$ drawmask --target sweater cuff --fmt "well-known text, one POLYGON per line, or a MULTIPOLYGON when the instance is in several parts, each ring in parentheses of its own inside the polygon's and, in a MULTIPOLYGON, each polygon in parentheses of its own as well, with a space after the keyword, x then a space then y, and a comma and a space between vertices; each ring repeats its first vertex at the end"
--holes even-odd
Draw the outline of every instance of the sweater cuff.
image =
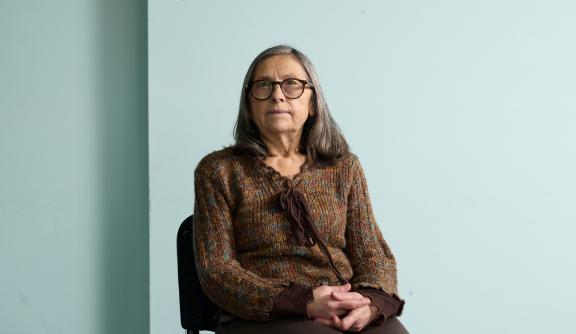
POLYGON ((313 300, 313 291, 312 287, 296 283, 291 283, 288 287, 284 288, 279 294, 274 297, 272 311, 271 309, 271 314, 282 315, 307 315, 306 307, 309 301, 313 300))
POLYGON ((356 291, 363 295, 371 300, 371 305, 376 306, 378 310, 379 315, 373 322, 378 325, 385 321, 387 319, 392 316, 401 316, 405 303, 405 301, 401 299, 395 294, 391 295, 383 291, 375 289, 369 288, 363 288, 356 291))

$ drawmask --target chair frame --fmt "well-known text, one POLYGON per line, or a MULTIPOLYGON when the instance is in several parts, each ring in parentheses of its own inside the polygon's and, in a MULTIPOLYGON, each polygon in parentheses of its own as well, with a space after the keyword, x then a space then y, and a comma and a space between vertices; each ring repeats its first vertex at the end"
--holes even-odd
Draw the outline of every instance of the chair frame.
POLYGON ((205 294, 200 286, 195 263, 193 243, 193 215, 189 215, 181 224, 178 230, 177 237, 177 251, 178 273, 179 294, 181 325, 185 330, 185 334, 198 334, 202 330, 215 331, 217 321, 216 317, 218 308, 205 294))

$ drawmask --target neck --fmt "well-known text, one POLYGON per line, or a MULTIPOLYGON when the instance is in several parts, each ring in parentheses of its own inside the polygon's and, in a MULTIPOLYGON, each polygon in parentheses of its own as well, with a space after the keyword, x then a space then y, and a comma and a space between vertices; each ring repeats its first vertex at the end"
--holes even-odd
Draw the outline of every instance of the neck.
POLYGON ((287 134, 282 134, 271 136, 267 136, 261 133, 261 138, 267 148, 268 156, 273 156, 288 157, 302 154, 299 151, 300 140, 301 138, 301 133, 287 134))

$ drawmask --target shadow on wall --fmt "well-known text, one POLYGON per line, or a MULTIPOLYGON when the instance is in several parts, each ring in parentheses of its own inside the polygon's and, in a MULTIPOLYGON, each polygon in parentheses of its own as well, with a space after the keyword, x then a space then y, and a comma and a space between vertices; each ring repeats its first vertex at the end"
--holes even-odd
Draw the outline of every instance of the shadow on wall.
POLYGON ((97 25, 99 61, 97 74, 99 82, 99 112, 96 126, 99 138, 100 183, 100 228, 102 244, 100 262, 102 278, 101 318, 102 333, 149 333, 149 276, 148 233, 149 229, 148 206, 148 160, 147 81, 147 2, 136 0, 99 2, 97 25))

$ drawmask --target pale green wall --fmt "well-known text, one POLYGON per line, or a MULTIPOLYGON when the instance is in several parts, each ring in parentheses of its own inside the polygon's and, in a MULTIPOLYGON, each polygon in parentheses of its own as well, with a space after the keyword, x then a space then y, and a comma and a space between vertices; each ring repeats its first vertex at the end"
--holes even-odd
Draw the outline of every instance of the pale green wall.
POLYGON ((276 43, 290 43, 307 53, 317 66, 331 109, 365 168, 377 218, 399 261, 400 293, 408 300, 403 320, 412 333, 575 333, 576 325, 570 318, 576 307, 576 244, 573 236, 576 232, 576 98, 576 4, 572 1, 520 1, 504 0, 472 1, 310 1, 270 2, 150 0, 150 32, 151 312, 151 333, 177 333, 179 325, 174 237, 180 220, 193 211, 193 168, 203 155, 230 142, 243 76, 252 58, 261 50, 276 43))
POLYGON ((148 230, 146 20, 146 2, 137 0, 104 1, 94 0, 27 1, 1 0, 0 5, 0 333, 46 333, 119 334, 148 332, 148 230))

